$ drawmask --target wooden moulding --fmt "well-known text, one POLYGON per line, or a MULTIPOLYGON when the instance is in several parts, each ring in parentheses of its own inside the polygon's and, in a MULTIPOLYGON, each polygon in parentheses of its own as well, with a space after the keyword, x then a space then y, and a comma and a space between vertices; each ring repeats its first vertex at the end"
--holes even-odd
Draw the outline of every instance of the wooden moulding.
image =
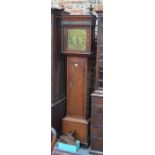
POLYGON ((87 146, 88 146, 88 141, 89 143, 88 137, 89 139, 88 135, 89 131, 88 131, 90 127, 90 120, 81 119, 79 118, 75 118, 67 116, 63 119, 63 132, 70 132, 74 130, 76 130, 75 133, 75 139, 80 140, 81 143, 87 146), (79 132, 76 132, 77 131, 79 132))

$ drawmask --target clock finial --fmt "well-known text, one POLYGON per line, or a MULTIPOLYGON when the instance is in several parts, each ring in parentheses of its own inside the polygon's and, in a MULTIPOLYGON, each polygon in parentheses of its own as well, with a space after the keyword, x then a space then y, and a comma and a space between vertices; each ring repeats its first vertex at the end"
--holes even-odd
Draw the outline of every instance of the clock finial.
POLYGON ((88 8, 90 12, 91 16, 93 14, 92 11, 93 13, 93 8, 91 3, 89 8, 88 8))
POLYGON ((64 11, 65 10, 64 5, 61 5, 61 10, 64 11))

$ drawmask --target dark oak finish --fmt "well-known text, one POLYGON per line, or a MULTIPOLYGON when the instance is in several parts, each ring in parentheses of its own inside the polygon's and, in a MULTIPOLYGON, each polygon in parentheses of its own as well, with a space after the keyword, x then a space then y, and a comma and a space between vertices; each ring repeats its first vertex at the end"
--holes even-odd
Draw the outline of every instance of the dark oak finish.
POLYGON ((92 95, 92 105, 91 122, 91 151, 90 151, 91 153, 102 154, 103 148, 103 98, 102 91, 98 91, 96 90, 92 95))
POLYGON ((102 154, 102 150, 101 149, 103 146, 103 139, 102 138, 98 138, 97 136, 97 138, 93 137, 91 141, 92 141, 91 146, 93 149, 93 151, 91 153, 95 154, 94 153, 98 154, 102 154))
POLYGON ((95 23, 96 17, 91 15, 87 16, 73 15, 67 16, 61 16, 62 40, 61 45, 62 49, 61 52, 67 56, 67 116, 63 120, 63 131, 68 132, 76 130, 75 138, 80 140, 82 144, 89 145, 90 131, 90 95, 93 91, 94 76, 95 66, 95 62, 94 35, 95 23), (70 31, 74 32, 73 35, 69 34, 70 31))
POLYGON ((58 133, 62 130, 62 118, 64 117, 65 113, 66 92, 66 66, 66 61, 65 57, 61 54, 61 41, 60 43, 61 37, 61 19, 60 17, 65 13, 63 10, 55 9, 51 9, 51 122, 52 120, 51 125, 54 129, 55 128, 58 133))
POLYGON ((97 11, 98 17, 98 27, 97 42, 97 54, 96 69, 96 88, 95 86, 96 90, 100 89, 98 90, 103 90, 103 12, 101 11, 97 11))
POLYGON ((100 116, 101 114, 97 115, 93 115, 92 120, 92 125, 96 126, 97 125, 103 125, 103 116, 100 116))
POLYGON ((95 126, 92 128, 92 136, 95 137, 103 137, 103 133, 102 128, 98 125, 99 126, 95 125, 97 126, 93 125, 95 126))
POLYGON ((96 67, 96 78, 95 87, 95 91, 92 95, 92 102, 91 121, 91 151, 89 151, 93 154, 102 154, 103 150, 103 12, 101 11, 97 11, 98 17, 98 24, 97 43, 97 48, 96 67))

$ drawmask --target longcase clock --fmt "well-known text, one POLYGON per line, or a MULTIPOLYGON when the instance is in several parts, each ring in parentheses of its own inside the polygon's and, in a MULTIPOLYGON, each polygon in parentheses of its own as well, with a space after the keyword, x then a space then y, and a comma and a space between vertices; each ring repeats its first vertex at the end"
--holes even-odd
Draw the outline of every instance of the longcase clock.
POLYGON ((80 140, 82 144, 89 145, 90 119, 90 95, 93 90, 94 69, 95 65, 95 52, 94 48, 95 48, 94 40, 96 17, 92 15, 66 15, 61 17, 61 35, 62 33, 61 40, 61 45, 62 49, 61 50, 62 54, 66 55, 67 59, 67 115, 63 119, 63 132, 70 132, 75 130, 75 137, 80 140))

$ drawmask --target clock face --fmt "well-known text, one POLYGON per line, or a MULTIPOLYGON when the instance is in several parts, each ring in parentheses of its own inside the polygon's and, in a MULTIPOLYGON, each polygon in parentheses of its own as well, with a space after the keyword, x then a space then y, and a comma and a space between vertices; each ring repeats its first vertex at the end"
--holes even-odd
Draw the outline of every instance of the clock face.
POLYGON ((86 49, 86 33, 87 35, 86 29, 74 28, 69 28, 68 31, 68 37, 67 44, 68 50, 81 51, 85 51, 86 49))

